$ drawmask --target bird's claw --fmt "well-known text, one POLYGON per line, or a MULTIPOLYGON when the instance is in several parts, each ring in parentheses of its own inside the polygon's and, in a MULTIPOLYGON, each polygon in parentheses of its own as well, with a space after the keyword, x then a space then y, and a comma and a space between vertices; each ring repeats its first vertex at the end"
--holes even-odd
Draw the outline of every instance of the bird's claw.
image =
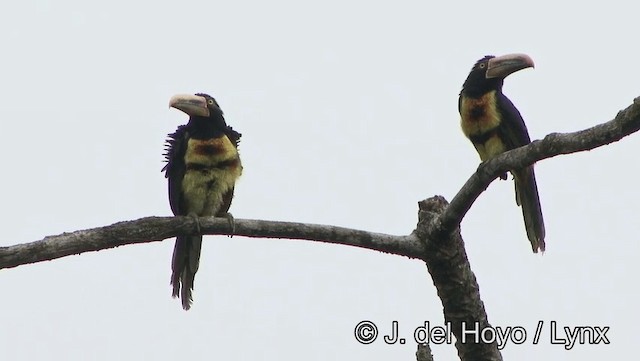
POLYGON ((196 224, 196 233, 200 235, 201 234, 202 234, 201 230, 201 226, 199 220, 199 216, 194 213, 191 213, 187 216, 192 217, 196 224))
POLYGON ((235 232, 235 220, 232 214, 228 212, 223 216, 228 220, 231 230, 229 237, 232 238, 235 232))

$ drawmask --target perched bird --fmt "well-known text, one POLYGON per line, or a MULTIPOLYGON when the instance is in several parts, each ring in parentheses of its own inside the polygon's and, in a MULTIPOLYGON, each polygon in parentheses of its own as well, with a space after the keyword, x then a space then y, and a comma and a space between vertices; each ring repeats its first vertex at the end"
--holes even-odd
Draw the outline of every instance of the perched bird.
MULTIPOLYGON (((498 57, 486 56, 476 62, 464 83, 460 93, 458 106, 461 117, 461 126, 464 133, 471 141, 479 154, 483 162, 504 152, 526 145, 531 142, 526 126, 520 113, 513 104, 502 92, 503 81, 509 74, 535 65, 529 56, 522 54, 510 54, 498 57)), ((510 170, 514 177, 516 198, 516 202, 522 209, 527 236, 535 253, 545 250, 545 229, 533 165, 520 169, 510 170)), ((500 177, 505 180, 508 176, 504 174, 500 177)))
MULTIPOLYGON (((214 98, 206 94, 184 95, 174 95, 170 100, 169 106, 182 111, 190 116, 188 124, 179 126, 174 133, 168 135, 165 155, 167 163, 163 169, 168 180, 170 206, 174 215, 198 217, 205 216, 228 217, 233 230, 233 218, 228 211, 233 197, 235 183, 242 173, 242 166, 237 149, 241 135, 226 124, 222 111, 214 98)), ((202 240, 202 235, 177 236, 172 259, 172 269, 171 284, 173 288, 172 296, 181 298, 183 309, 188 310, 191 306, 195 275, 198 269, 202 240)))

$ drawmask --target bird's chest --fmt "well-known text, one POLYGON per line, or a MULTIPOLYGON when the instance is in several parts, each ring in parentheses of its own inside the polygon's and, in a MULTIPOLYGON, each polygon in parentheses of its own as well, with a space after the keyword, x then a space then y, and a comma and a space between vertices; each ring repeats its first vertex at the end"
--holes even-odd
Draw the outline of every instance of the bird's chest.
POLYGON ((481 135, 494 129, 500 126, 501 116, 497 106, 496 92, 492 91, 478 98, 474 98, 463 96, 460 103, 461 126, 464 133, 468 137, 476 135, 481 135))
POLYGON ((464 134, 471 140, 483 161, 488 159, 505 151, 506 149, 505 145, 500 138, 499 129, 502 118, 497 106, 496 92, 494 91, 477 98, 463 97, 460 104, 461 126, 464 134))
POLYGON ((188 212, 204 216, 216 214, 222 205, 225 194, 233 188, 242 171, 242 165, 236 148, 226 136, 205 140, 189 139, 184 158, 186 170, 182 183, 182 192, 188 212))

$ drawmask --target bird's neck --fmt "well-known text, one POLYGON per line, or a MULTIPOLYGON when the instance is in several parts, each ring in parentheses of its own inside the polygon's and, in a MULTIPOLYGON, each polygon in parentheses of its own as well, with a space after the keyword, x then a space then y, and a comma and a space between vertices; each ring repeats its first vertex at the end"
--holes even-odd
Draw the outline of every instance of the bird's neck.
POLYGON ((496 94, 501 94, 501 89, 476 89, 470 88, 472 89, 466 89, 461 92, 460 95, 469 98, 477 99, 481 98, 487 94, 492 92, 496 92, 496 94))
POLYGON ((503 81, 496 79, 492 81, 484 81, 480 82, 474 81, 470 81, 468 78, 463 85, 460 95, 465 96, 471 98, 479 98, 488 93, 494 91, 501 94, 503 81))
POLYGON ((191 136, 197 139, 208 139, 216 137, 221 135, 226 130, 227 126, 225 121, 222 115, 213 114, 209 117, 191 117, 189 121, 188 126, 191 136))

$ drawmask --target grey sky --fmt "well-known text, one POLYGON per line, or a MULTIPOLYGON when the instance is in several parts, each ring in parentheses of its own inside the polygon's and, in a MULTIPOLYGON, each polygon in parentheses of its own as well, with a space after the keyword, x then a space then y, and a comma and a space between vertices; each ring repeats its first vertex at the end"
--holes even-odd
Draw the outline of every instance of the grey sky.
MULTIPOLYGON (((3 137, 0 148, 4 170, 0 190, 4 222, 2 246, 36 240, 49 235, 153 215, 170 215, 165 179, 161 173, 164 136, 186 121, 185 115, 167 106, 172 94, 206 92, 216 97, 231 125, 242 133, 241 154, 245 168, 231 211, 236 217, 332 224, 394 234, 409 234, 417 220, 417 201, 438 193, 450 199, 476 168, 480 158, 459 128, 457 94, 474 61, 487 54, 528 53, 537 67, 508 77, 504 91, 521 111, 534 140, 549 133, 574 131, 608 120, 639 95, 638 5, 623 1, 565 4, 556 1, 516 2, 334 1, 233 1, 135 2, 27 1, 0 4, 0 116, 3 137)), ((170 259, 174 241, 125 247, 0 271, 0 349, 5 360, 177 360, 245 360, 414 359, 415 344, 387 345, 380 339, 371 345, 359 345, 353 338, 353 327, 362 319, 378 322, 385 333, 395 319, 406 338, 426 320, 441 326, 443 308, 422 262, 360 249, 298 241, 205 237, 193 308, 186 313, 169 294, 170 259)), ((593 360, 622 358, 636 350, 638 252, 638 135, 604 148, 538 163, 536 170, 547 231, 547 252, 542 256, 531 254, 511 182, 494 182, 475 204, 462 224, 462 232, 490 322, 495 326, 523 326, 530 334, 524 345, 507 344, 504 360, 593 360), (549 321, 554 320, 561 326, 610 326, 610 345, 579 345, 570 351, 549 343, 549 321), (530 344, 538 319, 546 322, 540 345, 530 344)), ((432 346, 438 361, 456 358, 454 345, 432 346)))

